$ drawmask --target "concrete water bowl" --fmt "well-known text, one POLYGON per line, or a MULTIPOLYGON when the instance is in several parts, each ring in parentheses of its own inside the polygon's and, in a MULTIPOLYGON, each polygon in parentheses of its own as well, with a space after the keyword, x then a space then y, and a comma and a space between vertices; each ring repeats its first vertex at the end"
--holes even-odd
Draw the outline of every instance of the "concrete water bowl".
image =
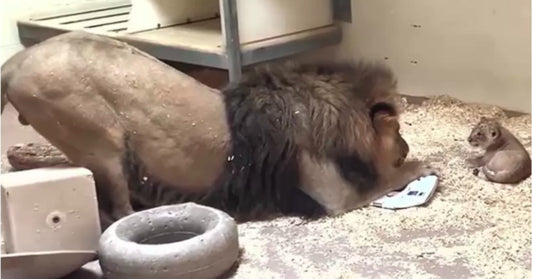
POLYGON ((236 223, 228 214, 216 209, 192 203, 186 203, 178 205, 163 206, 135 213, 119 220, 110 226, 101 236, 99 246, 99 263, 107 279, 133 279, 148 278, 152 279, 181 278, 196 278, 200 279, 215 278, 231 268, 237 259, 239 252, 238 234, 236 223))

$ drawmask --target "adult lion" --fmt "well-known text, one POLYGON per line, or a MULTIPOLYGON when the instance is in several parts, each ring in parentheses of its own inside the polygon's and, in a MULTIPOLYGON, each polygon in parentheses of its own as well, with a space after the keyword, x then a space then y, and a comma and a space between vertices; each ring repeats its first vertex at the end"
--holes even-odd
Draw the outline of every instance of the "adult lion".
POLYGON ((2 111, 8 99, 20 114, 21 118, 63 152, 75 164, 90 169, 94 174, 99 194, 99 202, 105 204, 109 198, 112 216, 116 219, 131 213, 130 193, 137 208, 190 200, 224 209, 239 219, 259 218, 279 213, 312 216, 342 213, 367 204, 372 200, 417 178, 432 173, 432 169, 419 162, 404 162, 409 147, 399 134, 398 107, 395 102, 396 83, 391 72, 383 66, 363 63, 355 64, 273 65, 248 72, 239 84, 231 85, 220 93, 129 45, 115 40, 82 32, 72 32, 54 37, 18 53, 2 66, 2 111))

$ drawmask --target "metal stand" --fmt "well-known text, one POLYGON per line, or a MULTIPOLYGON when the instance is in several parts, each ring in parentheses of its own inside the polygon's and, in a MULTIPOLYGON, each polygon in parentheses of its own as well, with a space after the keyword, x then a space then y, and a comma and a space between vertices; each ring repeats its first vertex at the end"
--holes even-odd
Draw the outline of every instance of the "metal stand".
POLYGON ((228 70, 230 82, 238 82, 242 74, 242 67, 299 53, 339 43, 342 38, 340 27, 336 24, 329 25, 304 31, 284 35, 255 42, 247 43, 244 47, 240 45, 236 0, 219 0, 222 18, 212 18, 199 21, 132 33, 127 32, 128 15, 131 9, 131 4, 126 0, 113 0, 102 6, 84 6, 76 10, 72 7, 67 11, 56 11, 31 19, 18 21, 18 31, 21 42, 26 46, 32 45, 59 34, 76 30, 82 30, 114 38, 128 43, 160 59, 228 70))
POLYGON ((224 20, 223 28, 224 28, 223 32, 225 41, 225 47, 227 63, 227 67, 229 74, 229 78, 230 82, 237 82, 240 80, 242 73, 241 54, 241 50, 239 37, 238 22, 236 0, 221 0, 223 5, 224 15, 223 22, 224 20))

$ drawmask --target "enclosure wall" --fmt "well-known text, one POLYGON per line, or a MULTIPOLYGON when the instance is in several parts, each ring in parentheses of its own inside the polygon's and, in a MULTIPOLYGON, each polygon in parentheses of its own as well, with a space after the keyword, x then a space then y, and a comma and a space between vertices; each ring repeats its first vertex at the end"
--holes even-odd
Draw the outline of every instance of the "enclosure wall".
MULTIPOLYGON (((386 61, 398 74, 400 90, 405 94, 423 96, 446 94, 467 101, 489 103, 513 110, 531 112, 531 0, 434 0, 430 1, 426 0, 351 0, 352 23, 343 23, 343 40, 340 46, 317 52, 310 53, 306 57, 317 57, 342 59, 347 58, 366 58, 386 61)), ((0 10, 1 31, 0 46, 0 63, 20 48, 15 21, 17 17, 24 16, 42 8, 98 1, 96 0, 2 0, 0 10)))
POLYGON ((421 96, 445 94, 467 101, 489 103, 513 110, 531 112, 531 0, 525 0, 430 0, 351 0, 352 23, 343 23, 343 41, 340 46, 323 51, 328 53, 308 53, 306 57, 322 57, 330 59, 334 55, 337 59, 350 58, 366 58, 384 61, 393 67, 399 78, 399 86, 402 93, 421 96))

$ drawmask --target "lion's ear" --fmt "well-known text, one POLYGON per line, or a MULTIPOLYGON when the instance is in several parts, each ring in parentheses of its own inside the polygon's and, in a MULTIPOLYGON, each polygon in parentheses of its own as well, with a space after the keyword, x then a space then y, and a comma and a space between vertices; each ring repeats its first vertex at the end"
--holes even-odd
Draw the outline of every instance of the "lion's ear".
POLYGON ((397 111, 395 107, 391 104, 384 102, 380 102, 371 106, 370 111, 370 118, 373 119, 377 116, 379 115, 383 115, 396 117, 397 115, 397 111))

